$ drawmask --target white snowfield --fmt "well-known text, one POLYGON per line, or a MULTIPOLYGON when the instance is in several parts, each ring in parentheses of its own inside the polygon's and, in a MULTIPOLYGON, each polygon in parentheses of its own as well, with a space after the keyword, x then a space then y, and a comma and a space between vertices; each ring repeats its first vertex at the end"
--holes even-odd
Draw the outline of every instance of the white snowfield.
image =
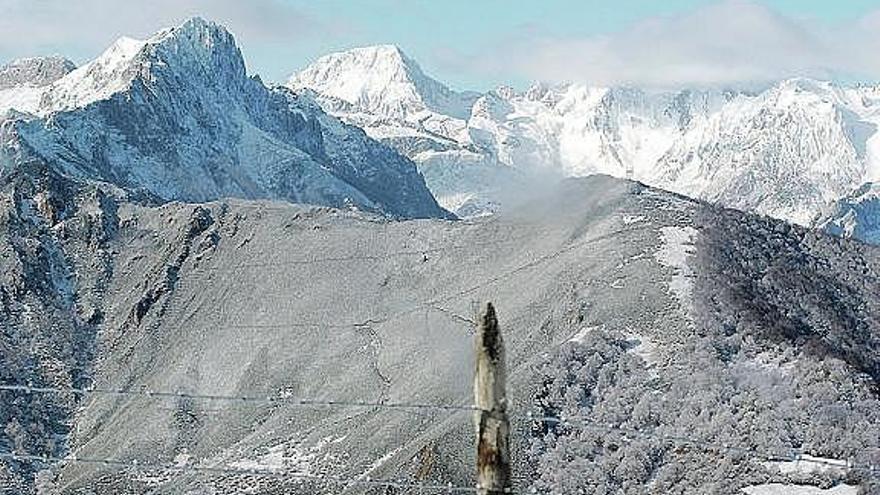
POLYGON ((419 164, 440 204, 457 211, 463 195, 489 196, 473 203, 497 208, 497 193, 475 184, 471 176, 478 170, 501 174, 497 168, 561 176, 582 176, 599 173, 632 178, 679 193, 807 225, 817 223, 835 202, 865 183, 880 179, 880 90, 876 87, 847 87, 828 82, 800 79, 784 80, 760 92, 684 89, 676 92, 621 88, 592 87, 584 84, 536 85, 521 93, 505 86, 478 96, 472 92, 456 92, 424 74, 417 64, 394 46, 364 47, 326 56, 289 78, 288 87, 316 91, 325 110, 365 129, 373 137, 391 143, 419 164))
POLYGON ((691 298, 693 287, 693 281, 694 273, 687 260, 695 254, 694 242, 698 233, 693 227, 680 227, 670 226, 661 228, 661 234, 662 244, 660 248, 655 254, 655 258, 660 265, 670 268, 672 273, 668 288, 681 305, 685 305, 691 298))
POLYGON ((135 58, 147 44, 159 42, 170 34, 170 30, 166 30, 145 41, 124 37, 119 39, 108 49, 96 59, 68 73, 56 81, 43 85, 23 84, 0 91, 0 113, 11 110, 43 116, 54 112, 81 108, 93 102, 105 99, 128 88, 132 81, 131 72, 136 69, 131 66, 135 58))

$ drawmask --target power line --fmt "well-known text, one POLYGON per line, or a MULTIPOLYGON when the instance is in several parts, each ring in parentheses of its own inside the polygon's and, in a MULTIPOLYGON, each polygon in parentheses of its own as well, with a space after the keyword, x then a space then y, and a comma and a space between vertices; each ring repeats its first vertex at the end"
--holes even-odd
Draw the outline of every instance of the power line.
POLYGON ((400 480, 380 479, 373 480, 368 477, 355 478, 326 475, 314 475, 303 473, 285 473, 263 469, 252 469, 223 466, 202 466, 172 463, 161 463, 143 462, 135 460, 126 462, 116 459, 84 457, 74 456, 62 457, 12 453, 0 453, 0 459, 5 459, 26 462, 59 463, 74 463, 93 464, 126 468, 140 468, 210 473, 215 474, 228 474, 252 476, 260 476, 308 481, 329 482, 350 485, 381 486, 388 487, 444 491, 448 493, 455 492, 476 492, 478 487, 457 486, 450 483, 445 485, 439 484, 413 483, 400 480))
POLYGON ((381 402, 338 400, 321 400, 279 396, 239 396, 208 394, 199 394, 180 392, 156 391, 145 389, 112 389, 92 388, 88 389, 71 387, 35 387, 23 385, 7 384, 0 384, 0 391, 20 392, 26 394, 51 394, 60 395, 67 394, 84 396, 91 395, 124 396, 158 398, 162 399, 167 398, 246 403, 280 404, 294 406, 339 407, 359 407, 397 409, 427 409, 451 411, 473 411, 477 408, 471 405, 439 404, 395 402, 381 402))
POLYGON ((527 415, 529 419, 551 423, 562 424, 576 428, 592 429, 611 433, 618 432, 630 435, 689 444, 707 449, 724 451, 760 458, 766 461, 777 461, 800 462, 823 465, 847 471, 880 472, 880 468, 870 464, 857 464, 847 461, 845 466, 842 461, 837 462, 808 456, 800 452, 788 454, 773 453, 761 451, 753 448, 739 447, 728 444, 696 439, 685 436, 660 433, 652 430, 648 431, 614 425, 605 425, 589 421, 589 417, 581 416, 570 416, 554 417, 550 416, 534 417, 527 415))
MULTIPOLYGON (((417 404, 400 403, 396 404, 346 401, 323 401, 300 399, 288 399, 277 397, 224 396, 201 394, 191 394, 172 392, 148 392, 129 389, 95 389, 44 387, 35 387, 13 384, 0 384, 0 390, 16 391, 26 393, 44 393, 85 395, 94 394, 139 396, 233 401, 245 403, 254 402, 296 404, 306 406, 334 406, 403 408, 422 409, 474 410, 472 406, 417 404)), ((440 303, 457 298, 514 275, 526 269, 538 266, 567 252, 622 232, 626 229, 614 232, 566 246, 554 252, 528 262, 458 293, 416 304, 407 309, 382 318, 375 318, 348 324, 333 324, 339 327, 354 327, 386 323, 424 308, 433 309, 452 316, 457 320, 472 324, 472 320, 439 306, 440 303)), ((320 327, 329 325, 305 323, 294 323, 292 324, 268 325, 264 327, 256 325, 247 326, 247 328, 282 328, 286 326, 320 327)))

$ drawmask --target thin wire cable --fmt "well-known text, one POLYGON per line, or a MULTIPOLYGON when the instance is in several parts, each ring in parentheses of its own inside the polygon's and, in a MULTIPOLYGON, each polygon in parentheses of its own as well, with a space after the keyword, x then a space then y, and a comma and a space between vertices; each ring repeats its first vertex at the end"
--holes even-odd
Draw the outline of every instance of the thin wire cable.
POLYGON ((69 462, 131 468, 159 469, 173 471, 184 471, 208 473, 274 477, 274 478, 319 481, 350 485, 379 486, 401 488, 418 488, 432 490, 444 490, 450 492, 476 492, 479 487, 468 487, 449 484, 445 485, 437 484, 414 483, 398 480, 342 477, 326 475, 313 475, 302 473, 285 473, 267 470, 228 467, 185 465, 173 463, 157 463, 134 461, 123 461, 116 459, 96 458, 73 456, 64 457, 11 453, 0 453, 0 459, 6 459, 25 462, 60 463, 69 462))
POLYGON ((614 425, 604 425, 590 421, 588 417, 580 416, 570 416, 554 417, 550 416, 536 417, 526 416, 532 420, 565 425, 577 428, 593 429, 610 433, 617 432, 637 436, 689 444, 709 449, 720 450, 760 458, 766 461, 778 461, 801 462, 823 465, 849 471, 880 472, 880 467, 868 464, 857 464, 847 461, 844 466, 843 461, 837 462, 811 457, 804 457, 805 453, 800 452, 785 454, 764 452, 757 449, 733 446, 726 443, 720 443, 696 439, 685 436, 665 434, 652 431, 646 431, 614 425))
MULTIPOLYGON (((349 401, 323 401, 277 397, 224 396, 173 392, 148 392, 129 389, 94 389, 46 387, 34 387, 16 384, 0 384, 0 390, 15 391, 26 393, 44 393, 85 395, 90 394, 125 395, 235 401, 240 402, 280 402, 305 406, 335 406, 405 408, 419 409, 474 410, 474 406, 467 406, 432 404, 409 404, 405 403, 389 404, 349 401)), ((480 288, 497 282, 529 268, 533 268, 572 250, 596 242, 613 235, 623 233, 626 229, 618 231, 566 246, 554 252, 528 262, 458 293, 416 304, 410 308, 382 318, 375 318, 352 324, 345 324, 346 327, 385 323, 410 314, 426 307, 446 313, 438 304, 469 294, 480 288)), ((456 315, 457 319, 471 324, 470 320, 460 315, 456 315)), ((302 326, 311 326, 303 322, 302 326)))
POLYGON ((169 398, 246 403, 263 403, 310 407, 359 407, 395 409, 428 409, 450 411, 473 411, 477 410, 476 406, 470 405, 414 403, 398 402, 381 402, 338 400, 321 400, 279 396, 238 396, 207 394, 197 394, 181 392, 155 391, 144 388, 140 389, 116 389, 61 387, 34 387, 25 385, 9 384, 0 384, 0 391, 7 391, 28 394, 67 394, 84 396, 93 395, 124 396, 158 398, 169 398))

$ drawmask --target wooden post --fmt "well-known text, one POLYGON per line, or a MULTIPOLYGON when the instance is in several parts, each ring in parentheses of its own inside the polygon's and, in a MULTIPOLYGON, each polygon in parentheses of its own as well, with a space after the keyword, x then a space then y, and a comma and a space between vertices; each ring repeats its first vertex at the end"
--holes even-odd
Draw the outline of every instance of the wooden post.
POLYGON ((474 383, 474 395, 476 408, 475 419, 477 434, 477 494, 482 495, 498 495, 510 492, 509 420, 507 414, 506 385, 506 372, 504 348, 494 308, 491 303, 487 303, 480 316, 476 340, 476 361, 474 383))

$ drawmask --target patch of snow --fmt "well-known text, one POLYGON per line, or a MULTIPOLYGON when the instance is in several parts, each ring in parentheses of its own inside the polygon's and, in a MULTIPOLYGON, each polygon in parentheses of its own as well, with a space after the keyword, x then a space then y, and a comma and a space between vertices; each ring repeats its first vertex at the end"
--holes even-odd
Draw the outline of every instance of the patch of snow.
POLYGON ((171 479, 167 473, 159 472, 138 472, 132 479, 143 484, 148 487, 157 487, 166 483, 171 479))
POLYGON ((622 218, 622 223, 625 225, 629 225, 646 221, 647 217, 643 215, 624 215, 622 218))
POLYGON ((395 455, 402 450, 403 446, 401 446, 394 449, 383 456, 376 460, 362 473, 356 479, 364 479, 390 459, 395 455))
POLYGON ((593 332, 602 328, 601 326, 587 326, 580 329, 576 334, 569 338, 566 342, 573 343, 583 343, 588 335, 593 332))
MULTIPOLYGON (((797 360, 793 360, 785 361, 786 358, 781 354, 777 352, 761 352, 755 355, 754 359, 750 361, 753 365, 766 371, 775 372, 780 372, 784 374, 790 373, 797 363, 797 360)), ((803 456, 806 458, 810 456, 803 456)))
POLYGON ((659 362, 658 355, 659 345, 651 339, 642 335, 634 333, 630 333, 626 334, 628 339, 628 343, 632 346, 629 350, 642 359, 648 368, 654 367, 659 362))
POLYGON ((742 489, 742 492, 748 495, 857 495, 859 490, 858 486, 845 485, 841 484, 827 489, 804 485, 795 485, 776 483, 769 483, 771 484, 756 485, 748 487, 742 489))
POLYGON ((230 466, 237 469, 258 470, 273 472, 293 473, 303 475, 309 475, 320 472, 320 466, 340 461, 337 457, 330 453, 321 453, 329 445, 338 443, 345 439, 345 435, 340 437, 327 437, 320 440, 310 447, 306 448, 299 442, 285 442, 268 448, 266 452, 253 458, 248 458, 230 463, 230 466))
POLYGON ((184 451, 175 456, 173 461, 176 467, 183 467, 187 466, 190 462, 193 457, 184 450, 184 451))
POLYGON ((654 254, 655 258, 659 264, 672 269, 673 273, 668 285, 670 293, 684 306, 689 305, 692 294, 694 273, 688 262, 695 252, 694 242, 698 234, 697 229, 689 227, 663 227, 661 231, 662 245, 654 254))
POLYGON ((12 110, 24 113, 36 114, 39 109, 39 103, 46 88, 40 87, 22 86, 5 89, 0 89, 0 120, 5 112, 12 110))
POLYGON ((816 457, 808 455, 802 455, 799 460, 791 461, 774 461, 762 463, 764 466, 773 469, 778 469, 782 474, 797 473, 807 474, 814 473, 824 473, 828 472, 839 473, 845 473, 849 466, 848 461, 829 458, 816 457))

